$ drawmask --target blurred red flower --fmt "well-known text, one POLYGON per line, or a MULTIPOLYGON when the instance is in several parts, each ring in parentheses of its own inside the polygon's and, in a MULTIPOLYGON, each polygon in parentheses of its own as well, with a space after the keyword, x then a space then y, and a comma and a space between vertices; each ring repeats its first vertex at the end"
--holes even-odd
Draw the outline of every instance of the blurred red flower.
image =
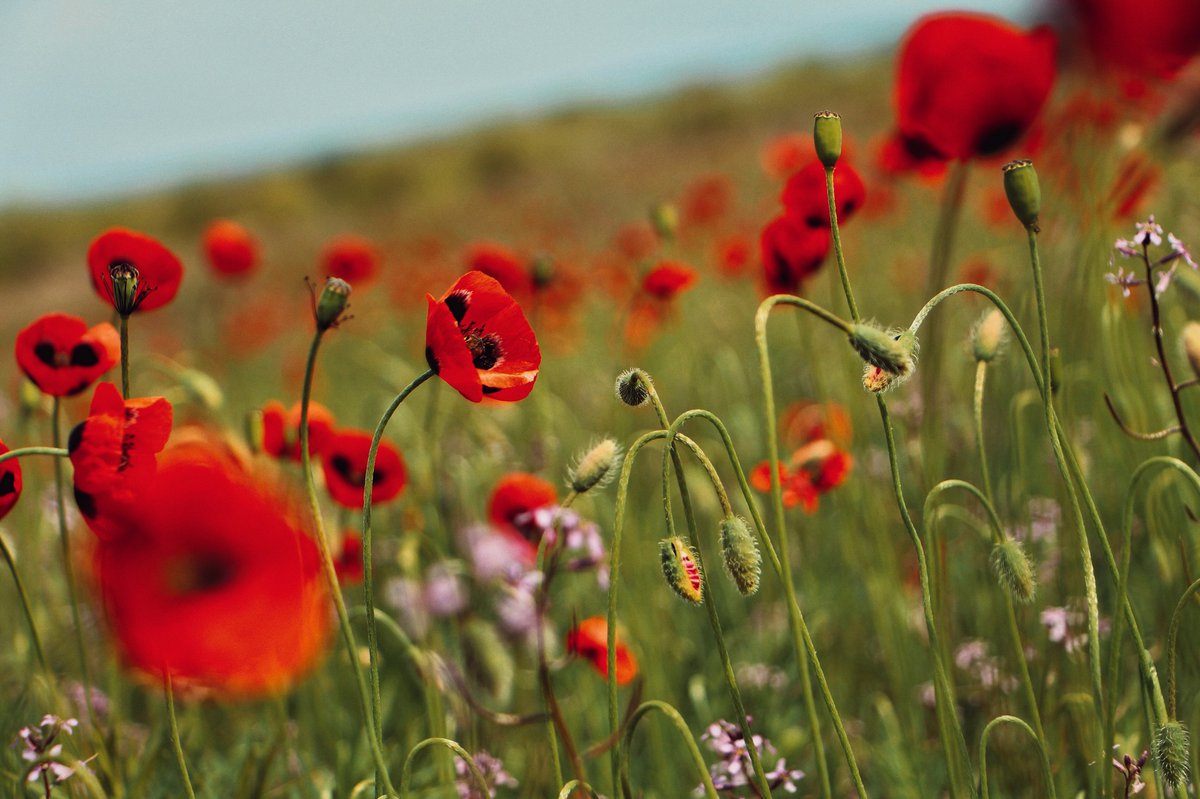
POLYGON ((511 249, 493 242, 481 242, 471 246, 466 257, 468 270, 475 270, 494 278, 506 291, 513 295, 527 297, 533 288, 532 278, 522 261, 511 249))
POLYGON ((674 261, 661 261, 644 276, 641 285, 644 292, 654 298, 665 301, 670 300, 683 291, 691 287, 697 278, 696 272, 690 267, 682 263, 674 261))
MULTIPOLYGON (((263 451, 276 458, 286 458, 297 462, 301 461, 300 440, 300 423, 301 409, 299 401, 287 412, 279 401, 271 400, 262 407, 263 451)), ((332 435, 334 424, 333 414, 324 406, 315 402, 310 402, 308 423, 310 453, 314 458, 321 455, 332 435)))
MULTIPOLYGON (((4 518, 12 509, 20 498, 23 486, 21 469, 18 458, 12 458, 0 464, 0 519, 4 518)), ((0 454, 8 453, 9 449, 4 443, 0 441, 0 454)))
POLYGON ((41 317, 19 332, 15 341, 15 356, 18 365, 27 377, 44 393, 58 397, 71 396, 81 392, 119 361, 120 353, 119 334, 110 323, 101 323, 89 329, 83 319, 63 313, 51 313, 41 317))
POLYGON ((468 400, 479 403, 484 397, 504 401, 516 401, 524 398, 532 391, 541 362, 541 355, 535 335, 519 305, 496 280, 480 272, 473 271, 461 276, 439 300, 427 294, 426 360, 433 371, 468 400))
POLYGON ((488 501, 488 516, 493 525, 505 534, 521 542, 526 564, 531 566, 536 558, 537 547, 540 542, 541 529, 534 525, 518 525, 516 518, 539 508, 557 504, 557 491, 553 485, 537 475, 521 472, 512 472, 501 477, 494 487, 488 501))
POLYGON ((343 533, 341 541, 341 548, 334 562, 335 570, 340 583, 344 585, 350 585, 362 583, 364 575, 363 552, 361 535, 357 532, 348 530, 343 533))
POLYGON ((1172 78, 1180 69, 1200 52, 1200 5, 1193 0, 1069 0, 1068 4, 1080 23, 1084 40, 1096 61, 1140 76, 1172 78))
POLYGON ((927 15, 913 24, 901 44, 896 84, 897 126, 909 152, 922 152, 927 148, 948 160, 995 156, 1007 150, 1026 133, 1044 105, 1055 82, 1056 35, 1046 26, 1026 32, 999 18, 965 11, 927 15))
POLYGON ((751 264, 753 257, 753 248, 752 241, 749 237, 742 235, 734 235, 719 241, 716 246, 716 258, 720 272, 724 275, 730 277, 737 277, 744 273, 751 264))
POLYGON ((129 301, 127 311, 150 311, 166 305, 175 297, 182 279, 182 265, 176 256, 157 240, 138 232, 123 228, 111 228, 91 242, 87 255, 90 276, 95 290, 105 300, 121 311, 113 292, 112 277, 114 269, 131 269, 136 279, 136 289, 129 301))
MULTIPOLYGON (((830 226, 827 191, 824 165, 818 160, 812 160, 789 177, 780 198, 786 212, 814 228, 830 226)), ((834 186, 839 225, 848 221, 865 202, 866 194, 865 185, 856 170, 843 159, 834 171, 834 186)))
POLYGON ((800 292, 804 281, 819 270, 831 247, 831 234, 826 227, 810 227, 795 217, 785 214, 772 220, 763 230, 760 236, 760 249, 766 287, 769 294, 800 292))
POLYGON ((325 649, 332 619, 316 546, 307 526, 308 513, 292 494, 221 445, 203 438, 174 443, 161 454, 157 471, 140 486, 137 502, 129 508, 119 535, 99 541, 94 553, 97 583, 105 614, 126 664, 153 679, 167 671, 178 683, 212 690, 231 697, 247 698, 285 690, 316 663, 325 649))
MULTIPOLYGON (((579 622, 568 634, 566 640, 567 651, 589 660, 597 671, 604 677, 608 678, 608 669, 607 622, 605 617, 593 616, 579 622)), ((619 635, 616 640, 616 651, 614 660, 617 685, 624 685, 632 681, 638 672, 638 665, 631 651, 620 640, 619 635)))
MULTIPOLYGON (((344 429, 333 432, 323 448, 322 461, 326 485, 334 501, 341 506, 352 509, 362 509, 363 503, 367 464, 372 434, 366 430, 344 429)), ((385 503, 400 496, 407 483, 406 465, 398 448, 386 440, 381 440, 377 451, 371 496, 373 504, 385 503)))
POLYGON ((320 256, 321 272, 323 276, 340 278, 348 282, 355 288, 371 283, 379 273, 381 266, 381 257, 374 243, 365 237, 352 234, 345 234, 336 237, 328 242, 320 256))
POLYGON ((236 221, 225 219, 218 219, 209 224, 203 235, 203 248, 210 266, 217 275, 227 277, 242 277, 252 272, 259 263, 259 244, 252 234, 243 226, 236 221))
POLYGON ((734 191, 731 181, 726 175, 715 174, 701 177, 696 180, 685 189, 679 203, 683 225, 690 227, 705 227, 720 221, 728 212, 732 204, 734 191))

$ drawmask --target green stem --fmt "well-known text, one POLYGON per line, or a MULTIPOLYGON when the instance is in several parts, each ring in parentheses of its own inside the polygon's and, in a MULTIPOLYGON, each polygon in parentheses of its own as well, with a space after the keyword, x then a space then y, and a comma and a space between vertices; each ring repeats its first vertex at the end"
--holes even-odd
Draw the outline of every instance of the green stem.
POLYGON ((163 671, 163 687, 171 741, 186 793, 189 799, 195 799, 195 794, 190 779, 180 737, 175 708, 172 678, 169 671, 163 671))
POLYGON ((12 459, 26 456, 39 455, 46 455, 61 458, 69 457, 69 450, 56 446, 52 447, 40 446, 34 446, 10 450, 0 455, 0 463, 12 459))
POLYGON ((980 764, 979 768, 982 799, 988 799, 989 793, 987 766, 987 744, 992 729, 1002 723, 1012 724, 1024 730, 1033 740, 1038 749, 1044 779, 1049 799, 1056 799, 1056 794, 1051 767, 1043 741, 1026 722, 1014 716, 1002 715, 991 720, 985 727, 981 735, 980 750, 980 764))
POLYGON ((974 391, 973 413, 976 442, 980 462, 981 478, 984 492, 991 504, 995 505, 986 452, 983 423, 983 404, 988 365, 987 361, 979 360, 977 364, 974 391))
POLYGON ((4 536, 0 535, 0 550, 11 574, 22 610, 29 628, 33 647, 40 665, 48 680, 53 684, 53 673, 49 665, 36 627, 27 595, 17 569, 14 555, 10 549, 4 536))
POLYGON ((635 731, 640 720, 652 711, 657 710, 670 719, 683 738, 702 781, 707 799, 719 799, 702 754, 691 731, 682 717, 672 705, 658 700, 651 700, 641 704, 632 715, 625 733, 621 771, 622 784, 627 795, 634 795, 629 785, 628 764, 627 754, 630 749, 635 731))
POLYGON ((1168 682, 1167 686, 1168 714, 1170 720, 1177 720, 1177 694, 1176 671, 1178 630, 1180 625, 1183 611, 1189 599, 1200 590, 1200 579, 1190 584, 1180 598, 1172 614, 1169 629, 1167 646, 1168 658, 1168 682))
POLYGON ((411 771, 415 756, 423 749, 433 746, 441 746, 450 750, 465 762, 475 787, 480 796, 486 797, 491 795, 486 782, 473 757, 468 753, 455 741, 441 737, 430 737, 416 744, 405 759, 401 776, 399 796, 403 799, 409 795, 409 789, 411 782, 411 771))
POLYGON ((335 605, 344 643, 357 686, 364 723, 371 727, 368 736, 377 774, 383 781, 383 787, 389 797, 397 795, 388 775, 381 743, 373 728, 369 690, 358 656, 357 647, 344 600, 340 588, 325 528, 312 470, 309 436, 308 415, 316 360, 324 330, 318 329, 315 333, 307 358, 301 400, 300 438, 302 465, 308 498, 327 586, 335 605))
POLYGON ((572 779, 563 785, 560 791, 557 795, 558 799, 570 799, 574 792, 581 790, 586 790, 592 799, 596 799, 598 795, 590 785, 577 779, 572 779))
POLYGON ((834 184, 834 167, 828 165, 825 170, 828 209, 832 236, 839 273, 851 317, 854 322, 859 322, 860 318, 853 294, 845 263, 839 229, 834 184))
POLYGON ((128 326, 129 316, 126 314, 121 314, 119 320, 120 356, 122 388, 122 394, 123 398, 128 399, 130 395, 129 362, 129 343, 128 326))

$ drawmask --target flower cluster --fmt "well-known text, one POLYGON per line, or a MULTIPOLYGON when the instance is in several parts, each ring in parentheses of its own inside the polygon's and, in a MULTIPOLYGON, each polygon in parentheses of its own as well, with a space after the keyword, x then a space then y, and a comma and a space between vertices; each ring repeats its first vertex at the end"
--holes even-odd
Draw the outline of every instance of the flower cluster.
POLYGON ((475 766, 483 777, 488 789, 488 796, 482 796, 476 786, 467 763, 460 758, 455 758, 455 785, 459 799, 490 799, 496 787, 517 787, 520 783, 505 770, 501 760, 485 751, 481 750, 472 755, 475 766))
MULTIPOLYGON (((700 739, 722 759, 709 768, 714 787, 719 791, 728 792, 751 789, 753 771, 749 747, 739 726, 722 718, 709 726, 700 739)), ((782 789, 788 793, 797 793, 796 782, 804 778, 805 773, 797 769, 788 769, 784 758, 779 758, 773 768, 765 774, 771 789, 782 789)), ((775 756, 778 752, 768 739, 756 734, 753 738, 752 743, 760 759, 765 755, 775 756)), ((700 795, 704 790, 702 784, 695 792, 700 795)))
MULTIPOLYGON (((1154 274, 1153 283, 1155 296, 1160 296, 1169 286, 1181 261, 1194 270, 1200 268, 1185 244, 1172 233, 1166 233, 1167 252, 1151 260, 1149 249, 1163 246, 1164 228, 1155 221, 1154 215, 1150 215, 1146 221, 1137 223, 1134 236, 1130 238, 1119 238, 1113 244, 1115 253, 1125 259, 1142 259, 1148 273, 1154 274)), ((1134 287, 1145 284, 1146 280, 1139 278, 1136 273, 1118 265, 1116 271, 1104 275, 1107 281, 1120 289, 1124 297, 1129 297, 1134 287)))
POLYGON ((56 783, 64 782, 72 776, 80 766, 70 766, 56 760, 63 755, 63 745, 60 739, 60 735, 72 735, 79 722, 73 718, 64 719, 47 713, 37 726, 25 726, 20 729, 12 747, 19 749, 21 759, 32 764, 44 758, 51 758, 47 761, 31 768, 26 779, 30 783, 42 780, 47 783, 46 791, 49 796, 49 777, 53 777, 56 783))

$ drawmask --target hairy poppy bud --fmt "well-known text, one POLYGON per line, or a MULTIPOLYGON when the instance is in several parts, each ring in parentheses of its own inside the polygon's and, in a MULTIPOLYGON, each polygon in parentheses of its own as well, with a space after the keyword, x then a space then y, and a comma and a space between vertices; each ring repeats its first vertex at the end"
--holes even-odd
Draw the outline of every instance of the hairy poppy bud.
POLYGON ((994 547, 991 556, 991 566, 1001 586, 1009 592, 1013 598, 1022 603, 1028 603, 1033 600, 1036 587, 1034 573, 1029 559, 1020 543, 1012 539, 1006 539, 994 547))
POLYGON ((1159 728, 1154 739, 1154 756, 1159 773, 1167 784, 1175 788, 1179 795, 1183 795, 1181 788, 1186 784, 1189 768, 1190 736, 1186 727, 1178 721, 1169 721, 1159 728))
POLYGON ((679 221, 677 208, 672 204, 663 202, 658 204, 651 209, 650 217, 651 222, 659 236, 664 240, 669 241, 673 240, 677 232, 679 221))
POLYGON ((328 277, 316 305, 315 316, 318 330, 323 331, 336 326, 348 304, 348 298, 351 292, 351 285, 344 280, 336 277, 328 277))
POLYGON ((1038 218, 1040 211, 1040 187, 1036 172, 1030 160, 1015 160, 1005 164, 1002 168, 1005 191, 1010 205, 1019 221, 1027 228, 1036 232, 1038 228, 1038 218))
POLYGON ((703 604, 703 583, 701 571, 693 548, 686 544, 681 537, 676 536, 659 541, 659 545, 663 574, 672 590, 683 599, 695 605, 703 604))
POLYGON ((912 373, 915 367, 915 358, 918 346, 915 336, 911 331, 884 330, 870 323, 857 323, 852 326, 849 342, 866 362, 895 376, 904 377, 912 373))
POLYGON ((756 593, 760 585, 761 563, 761 555, 753 533, 745 519, 731 516, 724 519, 720 526, 721 547, 725 567, 737 586, 740 593, 747 596, 756 593))
POLYGON ((638 407, 645 404, 649 399, 651 382, 649 376, 640 369, 635 368, 624 371, 618 377, 616 381, 616 392, 621 401, 632 407, 638 407))
POLYGON ((1007 321, 999 310, 994 308, 985 312, 975 325, 972 332, 972 341, 974 356, 977 361, 990 362, 1000 354, 1007 340, 1007 321))
POLYGON ((1200 323, 1191 321, 1184 326, 1180 336, 1180 343, 1195 376, 1200 377, 1200 323))
POLYGON ((590 447, 578 460, 575 466, 568 470, 568 484, 574 492, 581 494, 593 489, 607 485, 617 473, 621 462, 622 455, 619 444, 611 438, 605 438, 590 447))
POLYGON ((119 315, 128 316, 137 308, 138 300, 138 289, 140 277, 139 271, 133 264, 126 261, 118 261, 111 264, 109 268, 109 273, 114 306, 119 315))
POLYGON ((817 113, 814 118, 814 144, 818 158, 827 169, 833 169, 840 157, 842 149, 842 131, 840 115, 828 110, 817 113))

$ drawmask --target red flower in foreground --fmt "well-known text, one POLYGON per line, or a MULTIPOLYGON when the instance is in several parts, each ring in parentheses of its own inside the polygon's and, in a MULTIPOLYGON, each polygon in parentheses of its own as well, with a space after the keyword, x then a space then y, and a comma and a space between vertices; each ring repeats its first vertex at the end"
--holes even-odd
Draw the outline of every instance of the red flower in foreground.
MULTIPOLYGON (((825 169, 820 160, 812 160, 788 179, 780 199, 789 214, 801 220, 810 227, 821 228, 830 226, 825 169)), ((866 190, 862 179, 850 164, 843 161, 839 163, 834 172, 834 186, 839 224, 846 223, 865 202, 866 190)))
POLYGON ((334 238, 327 244, 320 257, 321 271, 323 276, 341 278, 357 288, 372 281, 377 275, 380 269, 380 255, 375 245, 368 239, 359 235, 346 234, 334 238))
MULTIPOLYGON (((17 458, 13 458, 0 464, 0 519, 4 518, 16 504, 20 497, 23 485, 22 480, 22 472, 17 458)), ((9 449, 4 443, 0 441, 0 454, 8 453, 9 449)))
MULTIPOLYGON (((287 458, 297 462, 301 461, 300 440, 300 424, 301 408, 298 402, 287 412, 280 402, 273 400, 266 403, 262 409, 263 451, 276 458, 287 458)), ((318 403, 310 402, 308 423, 310 454, 315 457, 321 454, 332 435, 334 424, 334 417, 328 409, 318 403)))
POLYGON ((210 689, 232 697, 250 697, 283 691, 315 664, 325 649, 332 620, 316 547, 307 526, 308 515, 295 497, 218 444, 200 438, 174 444, 161 454, 157 472, 140 486, 137 503, 130 509, 119 535, 99 543, 94 553, 98 587, 105 614, 127 664, 153 679, 168 671, 177 682, 210 689))
POLYGON ((490 242, 481 242, 472 246, 467 254, 467 268, 487 275, 495 279, 510 294, 524 296, 531 292, 533 285, 531 276, 522 262, 512 250, 502 245, 490 242))
POLYGON ((90 245, 87 256, 90 276, 96 292, 105 300, 112 303, 119 312, 126 314, 139 310, 150 311, 168 304, 176 296, 182 277, 182 265, 176 256, 158 241, 141 233, 123 228, 113 228, 99 235, 90 245), (113 283, 114 274, 130 275, 136 283, 128 296, 114 296, 113 283))
POLYGON ((693 285, 697 278, 695 270, 684 264, 673 261, 662 261, 649 271, 642 280, 642 290, 649 295, 657 299, 667 301, 693 285))
POLYGON ((795 218, 785 214, 774 219, 763 229, 760 239, 761 255, 768 294, 799 292, 804 281, 819 270, 830 250, 831 236, 829 230, 823 227, 810 227, 795 218))
MULTIPOLYGON (((608 674, 607 623, 605 617, 595 616, 579 622, 577 626, 568 633, 566 640, 567 651, 589 660, 597 671, 607 679, 608 674)), ((632 653, 620 640, 619 635, 616 641, 615 665, 617 685, 624 685, 633 680, 638 671, 638 665, 632 653)))
MULTIPOLYGON (((322 455, 322 461, 326 484, 331 496, 337 504, 352 509, 361 509, 363 505, 367 463, 372 434, 364 430, 347 429, 334 432, 326 443, 322 455)), ((373 505, 387 502, 399 496, 407 484, 407 470, 399 449, 386 440, 381 440, 377 451, 371 496, 373 505)))
POLYGON ((976 13, 950 12, 924 16, 909 30, 901 46, 897 75, 896 98, 899 131, 914 150, 928 147, 946 159, 966 159, 999 155, 1013 145, 1030 127, 1049 96, 1055 80, 1055 36, 1050 29, 1042 26, 1028 33, 996 17, 976 13))
POLYGON ((495 400, 516 401, 529 395, 537 378, 541 355, 535 335, 519 305, 494 278, 474 271, 461 276, 439 300, 427 294, 426 360, 433 371, 468 400, 479 403, 485 396, 495 400))
POLYGON ((72 430, 68 444, 69 456, 74 468, 74 487, 77 504, 89 527, 101 537, 108 537, 119 531, 128 512, 136 506, 155 472, 157 454, 164 448, 171 431, 173 412, 171 404, 161 397, 123 400, 114 384, 104 382, 96 387, 87 418, 72 430))
POLYGON ((234 221, 225 219, 219 219, 212 222, 205 230, 203 236, 203 247, 210 266, 219 275, 229 277, 238 277, 250 274, 259 263, 259 246, 257 241, 244 226, 234 221))
POLYGON ((52 313, 41 317, 18 333, 15 343, 15 353, 17 364, 29 379, 44 393, 58 397, 71 396, 81 392, 119 361, 120 353, 119 334, 110 323, 102 323, 89 329, 83 319, 63 313, 52 313))

